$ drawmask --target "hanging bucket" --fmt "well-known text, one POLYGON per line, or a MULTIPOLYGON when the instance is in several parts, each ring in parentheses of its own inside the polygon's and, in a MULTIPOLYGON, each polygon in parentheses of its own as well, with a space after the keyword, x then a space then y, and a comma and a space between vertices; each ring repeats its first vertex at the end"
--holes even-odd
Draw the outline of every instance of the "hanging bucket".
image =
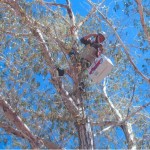
POLYGON ((100 54, 102 55, 95 59, 95 60, 92 64, 88 69, 88 74, 90 78, 91 78, 93 82, 98 83, 106 77, 111 71, 113 67, 113 64, 110 59, 105 56, 106 55, 100 54))

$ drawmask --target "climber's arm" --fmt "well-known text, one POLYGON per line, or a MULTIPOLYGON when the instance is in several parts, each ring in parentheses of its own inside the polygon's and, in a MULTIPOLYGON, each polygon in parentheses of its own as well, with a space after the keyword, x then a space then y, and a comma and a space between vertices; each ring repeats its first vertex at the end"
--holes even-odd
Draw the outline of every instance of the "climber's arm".
POLYGON ((97 34, 89 34, 85 36, 80 39, 81 43, 86 44, 84 45, 92 44, 91 40, 89 38, 93 36, 94 37, 96 38, 97 34))

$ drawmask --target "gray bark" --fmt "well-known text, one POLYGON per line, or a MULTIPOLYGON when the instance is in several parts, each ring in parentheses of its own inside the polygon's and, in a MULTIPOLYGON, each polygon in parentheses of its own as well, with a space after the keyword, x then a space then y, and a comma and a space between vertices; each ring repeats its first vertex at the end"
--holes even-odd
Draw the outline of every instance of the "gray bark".
POLYGON ((78 132, 79 142, 79 148, 82 149, 92 149, 90 150, 94 149, 93 134, 90 121, 88 118, 86 119, 83 121, 83 120, 79 122, 76 122, 75 125, 78 132))
MULTIPOLYGON (((131 123, 128 122, 128 120, 122 123, 124 124, 121 125, 121 129, 122 128, 126 138, 128 145, 128 149, 132 149, 132 150, 136 149, 136 140, 134 136, 134 133, 133 132, 131 123)), ((123 120, 123 116, 121 114, 111 101, 108 96, 106 90, 106 84, 104 79, 104 85, 103 90, 105 99, 113 111, 115 116, 116 116, 117 121, 119 122, 123 120)))
POLYGON ((136 150, 136 142, 133 132, 131 123, 125 122, 127 123, 125 123, 120 127, 123 129, 128 145, 128 149, 135 150, 136 150))

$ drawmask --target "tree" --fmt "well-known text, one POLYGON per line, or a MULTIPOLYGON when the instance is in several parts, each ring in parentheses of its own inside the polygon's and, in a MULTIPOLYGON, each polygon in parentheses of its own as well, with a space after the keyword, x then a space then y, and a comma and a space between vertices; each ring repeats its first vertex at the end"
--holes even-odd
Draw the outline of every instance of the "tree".
POLYGON ((148 107, 150 104, 147 100, 149 96, 148 89, 150 83, 148 66, 149 60, 147 56, 150 42, 150 35, 148 21, 149 16, 146 16, 150 11, 146 2, 142 3, 138 0, 134 2, 126 1, 120 2, 116 1, 110 4, 106 1, 99 3, 94 3, 88 0, 86 4, 91 9, 84 18, 78 14, 74 15, 71 5, 69 0, 62 4, 55 2, 49 2, 41 0, 36 0, 29 2, 25 0, 20 1, 16 0, 1 0, 1 13, 0 17, 1 25, 1 93, 0 99, 1 117, 0 123, 1 131, 1 141, 7 145, 7 148, 11 147, 15 148, 18 146, 22 148, 47 148, 51 149, 68 148, 93 149, 96 148, 127 148, 131 149, 144 148, 150 148, 149 137, 149 111, 148 107), (77 63, 73 63, 68 57, 67 53, 73 49, 80 52, 82 51, 82 46, 78 39, 86 34, 93 32, 102 31, 106 31, 107 37, 105 48, 106 50, 105 54, 112 59, 115 65, 111 74, 98 84, 92 83, 88 77, 77 68, 77 63), (56 70, 57 66, 65 68, 69 68, 71 72, 63 77, 57 77, 56 70), (80 91, 79 84, 84 78, 85 91, 80 91), (117 14, 122 16, 119 19, 114 17, 117 14), (6 141, 13 140, 11 145, 6 141), (136 15, 132 15, 134 10, 136 15), (121 10, 123 6, 123 13, 121 10), (6 133, 10 135, 5 136, 6 133))

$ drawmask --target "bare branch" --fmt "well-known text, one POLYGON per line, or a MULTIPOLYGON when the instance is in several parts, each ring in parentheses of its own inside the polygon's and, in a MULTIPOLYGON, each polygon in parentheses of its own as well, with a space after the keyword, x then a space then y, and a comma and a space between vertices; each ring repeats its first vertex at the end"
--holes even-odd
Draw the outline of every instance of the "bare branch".
POLYGON ((113 125, 111 125, 105 128, 101 131, 94 134, 95 137, 97 134, 101 134, 100 135, 106 132, 116 126, 113 125))
POLYGON ((56 6, 68 9, 68 6, 63 4, 54 3, 50 2, 44 2, 46 1, 42 2, 42 5, 44 3, 48 5, 49 6, 56 6))
POLYGON ((63 16, 58 13, 57 13, 52 10, 45 4, 47 2, 43 3, 42 3, 48 10, 49 11, 54 15, 58 17, 63 19, 65 23, 67 23, 69 26, 70 24, 63 16))
MULTIPOLYGON (((128 53, 128 49, 123 42, 117 32, 115 28, 112 23, 108 20, 108 18, 104 15, 103 14, 101 11, 97 10, 98 12, 107 23, 114 32, 117 38, 124 49, 128 59, 136 72, 147 82, 150 84, 150 79, 147 77, 141 72, 139 70, 135 64, 134 63, 131 57, 130 56, 129 51, 128 53)), ((92 5, 94 4, 89 0, 87 1, 92 5)))
MULTIPOLYGON (((123 130, 126 137, 126 139, 128 143, 128 148, 131 149, 136 149, 136 140, 134 136, 134 133, 133 132, 131 123, 127 122, 129 121, 127 119, 126 122, 122 122, 123 118, 119 111, 115 107, 107 95, 106 88, 106 79, 104 79, 103 89, 104 95, 105 98, 108 103, 113 111, 117 119, 119 125, 120 123, 122 124, 121 127, 123 130)), ((112 128, 112 127, 116 125, 111 125, 113 126, 109 126, 108 129, 112 128)))
POLYGON ((70 19, 72 21, 72 25, 75 25, 74 19, 74 15, 71 9, 70 5, 70 1, 68 0, 67 1, 67 5, 63 4, 54 3, 50 2, 45 2, 45 1, 41 3, 43 4, 44 3, 49 6, 56 6, 64 8, 66 8, 70 19))
POLYGON ((13 127, 10 126, 5 123, 1 122, 0 123, 0 127, 2 128, 8 133, 14 134, 15 136, 20 137, 25 139, 30 140, 28 136, 26 136, 23 132, 13 128, 13 127))
POLYGON ((147 27, 144 20, 143 7, 141 1, 142 0, 135 0, 138 6, 138 10, 140 15, 140 20, 145 34, 147 38, 149 43, 150 43, 150 35, 148 31, 147 27))
POLYGON ((103 0, 103 2, 102 2, 96 6, 93 6, 92 10, 88 13, 86 17, 79 23, 78 24, 76 27, 76 28, 80 28, 95 12, 96 14, 97 9, 100 7, 105 0, 103 0))
POLYGON ((73 26, 75 26, 75 19, 72 9, 71 10, 70 0, 66 0, 68 8, 67 9, 68 14, 70 18, 72 25, 73 26))
POLYGON ((110 126, 114 125, 114 126, 118 125, 118 121, 101 121, 99 122, 92 122, 92 125, 95 126, 110 126))
POLYGON ((135 111, 130 114, 123 120, 121 121, 124 122, 128 120, 139 112, 141 111, 150 105, 150 102, 147 103, 141 106, 135 111))
POLYGON ((25 135, 28 137, 29 141, 31 144, 33 148, 38 148, 39 146, 39 142, 36 138, 31 132, 29 128, 25 125, 20 117, 15 113, 11 107, 5 100, 1 95, 0 100, 0 107, 2 108, 7 119, 9 119, 9 121, 11 121, 14 125, 15 123, 15 126, 19 129, 17 130, 21 130, 24 134, 25 135))
MULTIPOLYGON (((4 129, 7 133, 13 134, 18 137, 29 140, 31 140, 27 137, 29 136, 26 136, 23 132, 13 128, 13 127, 10 126, 5 123, 0 122, 0 127, 4 129)), ((60 147, 56 147, 56 145, 51 142, 50 142, 39 137, 35 137, 44 144, 47 148, 52 149, 60 149, 60 147)))
POLYGON ((8 31, 1 31, 5 33, 3 34, 7 34, 17 37, 28 37, 32 34, 28 33, 16 33, 8 31))
POLYGON ((104 79, 103 86, 103 91, 105 99, 106 100, 110 107, 113 111, 118 121, 121 121, 122 119, 122 115, 120 113, 115 107, 109 98, 106 91, 106 79, 104 79))
POLYGON ((128 144, 128 148, 131 149, 136 149, 136 140, 134 136, 131 123, 128 122, 129 119, 135 115, 140 111, 149 106, 150 105, 150 101, 149 103, 145 103, 147 104, 141 106, 135 111, 129 115, 124 119, 122 120, 117 122, 109 121, 94 123, 92 124, 94 125, 98 125, 100 126, 107 125, 105 126, 109 125, 109 126, 105 128, 101 131, 94 134, 95 137, 98 134, 102 134, 111 129, 117 126, 120 126, 123 130, 127 140, 128 144))
POLYGON ((129 105, 128 104, 127 116, 129 115, 130 107, 132 103, 134 97, 135 91, 135 85, 134 83, 132 95, 129 105))

